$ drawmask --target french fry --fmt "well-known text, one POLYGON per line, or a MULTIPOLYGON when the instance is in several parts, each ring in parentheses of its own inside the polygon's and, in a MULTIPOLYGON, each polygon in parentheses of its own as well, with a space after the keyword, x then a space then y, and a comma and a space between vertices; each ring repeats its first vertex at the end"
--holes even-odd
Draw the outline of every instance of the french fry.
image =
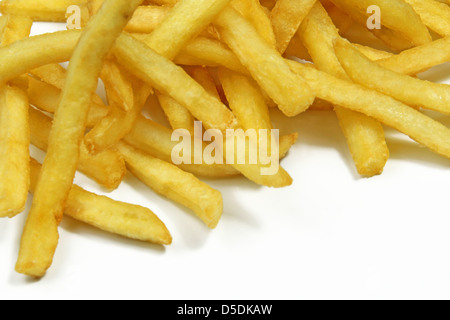
POLYGON ((132 17, 125 28, 125 31, 132 33, 150 33, 155 30, 157 26, 161 24, 172 8, 168 6, 140 6, 134 13, 132 17))
POLYGON ((13 86, 6 85, 1 88, 0 93, 0 152, 1 156, 0 165, 0 217, 13 217, 24 210, 27 199, 27 194, 23 192, 28 188, 29 180, 29 164, 25 161, 29 161, 29 146, 28 105, 28 100, 24 92, 20 89, 13 86))
POLYGON ((326 73, 301 64, 295 61, 288 61, 291 68, 296 72, 300 73, 310 84, 317 96, 332 103, 364 114, 378 120, 380 122, 401 132, 432 151, 447 158, 450 158, 450 129, 439 122, 408 106, 390 97, 378 92, 345 80, 341 80, 326 73), (329 91, 330 86, 334 89, 329 91))
POLYGON ((413 7, 413 8, 419 15, 426 26, 437 33, 442 36, 450 36, 450 9, 448 5, 442 4, 436 1, 432 0, 404 0, 409 4, 413 7))
MULTIPOLYGON (((67 76, 67 70, 59 64, 55 63, 49 63, 51 64, 44 65, 29 71, 31 75, 61 90, 65 89, 64 88, 67 76)), ((100 107, 95 108, 101 109, 105 109, 103 101, 97 94, 93 93, 92 96, 92 104, 100 107)), ((120 78, 115 82, 120 81, 120 78)))
POLYGON ((223 212, 223 201, 221 193, 215 190, 199 180, 193 175, 185 172, 171 164, 143 153, 124 143, 119 143, 118 147, 120 151, 125 157, 129 170, 139 179, 156 192, 190 209, 210 228, 215 228, 218 224, 223 212))
POLYGON ((308 109, 314 100, 314 97, 305 81, 291 72, 277 51, 265 42, 251 25, 237 11, 230 7, 226 7, 218 17, 215 22, 218 27, 223 39, 230 47, 260 86, 275 102, 283 113, 288 116, 294 116, 308 109))
MULTIPOLYGON (((10 45, 0 49, 0 83, 4 83, 13 79, 31 70, 48 64, 64 62, 69 60, 78 41, 82 31, 74 29, 35 36, 29 38, 24 41, 18 41, 10 45)), ((198 65, 223 66, 242 73, 249 73, 233 53, 218 41, 212 39, 202 38, 197 38, 188 43, 175 60, 177 64, 189 64, 198 65)), ((133 36, 144 42, 148 35, 144 34, 133 34, 133 36)))
MULTIPOLYGON (((140 116, 136 121, 134 126, 128 135, 124 137, 124 141, 130 145, 151 155, 167 162, 172 163, 172 151, 177 144, 177 142, 172 141, 172 130, 169 129, 153 121, 142 116, 140 116)), ((194 164, 193 159, 190 165, 181 164, 179 167, 183 170, 191 173, 197 176, 207 178, 224 178, 239 175, 239 172, 230 165, 222 164, 224 165, 216 164, 211 165, 201 164, 194 164)))
POLYGON ((271 12, 271 19, 276 38, 277 48, 280 53, 284 53, 290 42, 296 33, 302 22, 316 2, 316 0, 278 0, 271 12))
POLYGON ((155 92, 157 98, 173 130, 181 129, 185 129, 194 134, 194 125, 195 119, 189 111, 189 110, 180 104, 175 100, 169 96, 163 93, 155 92))
POLYGON ((380 60, 390 58, 394 56, 394 54, 390 52, 385 51, 362 45, 356 43, 352 44, 363 54, 371 60, 380 60))
MULTIPOLYGON (((210 66, 214 67, 219 66, 223 66, 241 73, 248 74, 247 69, 242 65, 233 52, 222 43, 216 40, 203 37, 197 37, 187 43, 185 47, 181 51, 174 59, 174 62, 179 65, 206 66, 210 66)), ((142 42, 147 44, 149 36, 148 34, 138 34, 134 33, 132 36, 142 42)))
POLYGON ((381 21, 383 25, 392 30, 411 42, 415 45, 420 45, 428 43, 432 41, 432 38, 427 28, 422 21, 419 16, 410 5, 403 1, 399 0, 331 0, 336 6, 348 13, 354 12, 354 11, 367 17, 367 9, 373 5, 377 5, 381 10, 382 17, 381 21))
POLYGON ((0 2, 0 12, 3 14, 9 14, 26 16, 35 21, 62 22, 66 22, 66 9, 72 5, 84 6, 87 2, 87 0, 5 0, 0 2))
MULTIPOLYGON (((134 13, 132 17, 125 28, 125 31, 132 33, 152 33, 164 20, 169 14, 172 8, 171 6, 159 6, 151 5, 149 6, 140 6, 134 13)), ((218 35, 216 31, 213 26, 209 25, 205 27, 205 29, 200 32, 199 36, 201 36, 214 39, 218 39, 218 35)))
POLYGON ((211 96, 180 67, 175 65, 169 60, 155 52, 143 43, 128 35, 122 34, 117 40, 113 51, 120 63, 132 73, 159 91, 169 95, 182 105, 188 109, 195 118, 203 122, 206 127, 211 128, 218 129, 225 132, 226 129, 231 129, 236 127, 237 123, 235 118, 231 111, 217 99, 211 96))
POLYGON ((232 51, 219 41, 202 37, 198 37, 188 43, 174 60, 175 63, 183 65, 206 66, 210 66, 214 67, 218 66, 222 66, 244 74, 248 74, 248 70, 244 67, 236 56, 232 51))
MULTIPOLYGON (((361 175, 371 177, 382 173, 389 157, 389 151, 386 142, 383 128, 380 123, 371 118, 353 111, 342 108, 340 105, 335 105, 335 111, 342 129, 358 172, 361 175)), ((299 32, 304 44, 308 49, 312 57, 316 67, 330 74, 342 79, 348 80, 347 76, 335 54, 333 46, 333 42, 340 37, 327 13, 321 4, 318 1, 313 7, 303 23, 299 32)))
POLYGON ((60 104, 55 114, 52 130, 49 140, 49 146, 37 186, 32 206, 23 233, 19 255, 16 265, 16 271, 34 277, 42 277, 51 265, 58 241, 58 225, 62 218, 63 207, 71 188, 79 156, 80 144, 84 133, 91 97, 96 88, 103 60, 107 54, 134 11, 143 0, 131 0, 126 1, 106 1, 98 13, 93 18, 83 32, 76 48, 71 57, 68 73, 60 104))
MULTIPOLYGON (((25 207, 27 199, 27 194, 23 192, 28 189, 29 183, 29 146, 30 140, 29 131, 28 100, 25 91, 13 85, 6 84, 0 88, 0 196, 0 217, 8 217, 12 218, 23 211, 25 207)), ((1 38, 1 45, 7 45, 23 38, 28 37, 31 29, 32 21, 26 17, 7 15, 4 29, 1 38)))
POLYGON ((133 89, 131 84, 124 73, 121 68, 116 62, 114 58, 111 58, 104 61, 102 70, 100 74, 100 78, 103 82, 109 102, 120 108, 124 111, 130 111, 133 107, 134 102, 133 89))
MULTIPOLYGON (((135 125, 130 132, 124 139, 126 143, 144 152, 167 162, 172 163, 172 150, 176 147, 177 142, 172 141, 172 130, 169 129, 147 118, 140 116, 136 121, 135 125)), ((221 179, 240 175, 239 171, 229 164, 194 164, 194 159, 192 159, 191 164, 184 164, 178 165, 182 170, 193 174, 199 177, 211 179, 221 179)), ((280 136, 280 159, 287 154, 289 150, 298 138, 298 134, 290 134, 280 136)), ((190 155, 194 155, 193 151, 190 155)))
POLYGON ((132 79, 131 76, 128 76, 130 82, 134 88, 134 100, 132 109, 128 111, 123 111, 123 109, 113 104, 109 114, 104 118, 93 128, 86 135, 84 139, 87 148, 91 153, 96 154, 115 146, 132 128, 137 118, 141 113, 146 102, 151 92, 151 88, 140 81, 136 79, 132 79))
POLYGON ((146 43, 147 45, 158 53, 171 60, 179 53, 186 43, 201 32, 206 26, 210 24, 216 15, 228 4, 230 0, 183 0, 175 4, 163 21, 150 35, 146 43))
POLYGON ((443 63, 450 61, 450 35, 441 39, 436 40, 428 44, 412 48, 404 51, 396 55, 378 60, 377 63, 381 66, 396 72, 411 75, 415 75, 443 63))
POLYGON ((65 62, 69 60, 78 41, 81 35, 81 30, 72 29, 74 30, 61 31, 53 33, 35 36, 19 41, 17 41, 7 46, 0 48, 0 84, 11 80, 31 70, 44 65, 55 63, 65 62))
POLYGON ((269 109, 266 104, 259 87, 252 79, 244 75, 239 74, 224 68, 219 68, 219 78, 227 98, 229 105, 241 126, 246 130, 251 128, 256 130, 265 129, 269 130, 273 129, 269 113, 269 109))
POLYGON ((262 38, 272 47, 276 47, 276 38, 272 22, 269 16, 264 9, 264 7, 260 4, 259 0, 232 0, 231 3, 232 7, 235 9, 250 22, 257 31, 262 38))
POLYGON ((379 91, 411 106, 423 108, 440 112, 446 114, 450 114, 450 86, 446 85, 418 79, 386 69, 371 61, 345 41, 336 41, 334 46, 337 56, 348 76, 355 82, 372 89, 379 91), (364 72, 359 71, 364 69, 364 72))
MULTIPOLYGON (((81 172, 95 181, 100 185, 109 190, 114 190, 120 185, 126 173, 126 167, 123 157, 115 150, 111 149, 98 153, 94 155, 89 152, 85 144, 83 142, 80 147, 80 157, 77 168, 81 172)), ((30 112, 30 120, 31 142, 33 145, 45 152, 48 147, 48 141, 51 130, 52 123, 52 119, 41 112, 31 107, 30 112)))
MULTIPOLYGON (((54 113, 58 107, 60 102, 61 90, 51 85, 33 77, 28 77, 27 95, 31 104, 37 108, 45 112, 54 113)), ((109 113, 109 108, 102 103, 104 102, 98 103, 96 99, 92 99, 87 121, 87 127, 92 128, 109 113)))
MULTIPOLYGON (((64 214, 77 220, 95 227, 101 230, 128 238, 163 245, 170 245, 172 242, 172 237, 169 231, 163 222, 150 210, 144 207, 116 201, 104 196, 100 196, 87 191, 76 185, 73 185, 64 208, 64 214)), ((31 180, 30 191, 34 192, 39 179, 41 166, 35 159, 31 159, 31 180)))

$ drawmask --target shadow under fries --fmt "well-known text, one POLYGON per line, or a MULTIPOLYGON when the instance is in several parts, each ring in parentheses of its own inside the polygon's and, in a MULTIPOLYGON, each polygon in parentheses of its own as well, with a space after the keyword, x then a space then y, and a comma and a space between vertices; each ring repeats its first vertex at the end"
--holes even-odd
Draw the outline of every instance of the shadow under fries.
POLYGON ((298 132, 299 136, 297 145, 301 144, 316 148, 331 149, 335 150, 339 155, 342 161, 346 163, 349 171, 355 180, 364 179, 358 173, 356 169, 346 141, 338 122, 336 115, 333 111, 323 110, 319 111, 311 110, 292 118, 284 117, 278 110, 271 110, 271 118, 276 128, 283 128, 281 135, 294 132, 298 132))
POLYGON ((450 74, 450 62, 445 63, 432 68, 429 70, 418 75, 418 78, 430 81, 432 82, 445 84, 445 83, 450 85, 450 80, 448 75, 450 74))

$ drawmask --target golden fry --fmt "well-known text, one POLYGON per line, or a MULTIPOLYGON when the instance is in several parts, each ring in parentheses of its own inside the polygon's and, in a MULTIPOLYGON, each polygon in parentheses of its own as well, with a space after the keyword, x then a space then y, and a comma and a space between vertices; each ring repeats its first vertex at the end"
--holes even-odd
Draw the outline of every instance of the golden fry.
MULTIPOLYGON (((124 237, 164 245, 169 245, 173 241, 169 231, 162 221, 149 209, 139 206, 112 200, 112 199, 89 192, 76 185, 73 185, 64 208, 64 214, 84 223, 88 224, 107 232, 117 234, 124 237)), ((31 158, 31 180, 30 191, 33 193, 38 182, 41 165, 35 160, 31 158)))
POLYGON ((171 164, 143 153, 124 143, 120 143, 118 147, 120 151, 124 156, 130 171, 138 178, 148 186, 160 194, 193 210, 202 221, 210 228, 215 228, 219 222, 222 215, 223 207, 222 194, 218 191, 213 189, 199 180, 194 175, 185 172, 171 164))
MULTIPOLYGON (((78 170, 94 180, 102 186, 110 190, 116 189, 120 184, 126 173, 125 163, 123 157, 115 150, 111 149, 98 153, 94 155, 89 152, 85 144, 83 142, 80 147, 80 158, 77 166, 78 170)), ((51 131, 52 119, 41 112, 31 107, 30 114, 31 144, 44 151, 47 151, 48 145, 48 139, 51 131)))
POLYGON ((67 77, 59 106, 55 114, 52 130, 49 140, 49 146, 35 194, 33 203, 23 232, 20 252, 16 266, 16 271, 34 277, 42 277, 51 265, 58 241, 58 232, 57 227, 62 217, 63 207, 71 188, 79 157, 80 144, 84 133, 91 97, 96 88, 103 60, 135 9, 143 0, 128 0, 126 1, 107 1, 85 29, 71 58, 67 77))
POLYGON ((408 105, 432 110, 447 114, 450 114, 450 86, 448 85, 433 83, 429 81, 421 80, 386 69, 371 61, 345 41, 343 40, 335 42, 335 48, 337 56, 342 65, 349 76, 354 82, 381 92, 403 102, 408 105), (364 72, 359 71, 364 69, 364 72))
POLYGON ((230 7, 226 7, 218 17, 215 22, 218 27, 223 40, 227 43, 240 60, 243 65, 247 67, 253 77, 264 91, 276 102, 282 112, 288 116, 294 116, 308 109, 315 99, 307 83, 300 77, 291 72, 279 53, 262 39, 250 23, 245 20, 237 11, 230 7))

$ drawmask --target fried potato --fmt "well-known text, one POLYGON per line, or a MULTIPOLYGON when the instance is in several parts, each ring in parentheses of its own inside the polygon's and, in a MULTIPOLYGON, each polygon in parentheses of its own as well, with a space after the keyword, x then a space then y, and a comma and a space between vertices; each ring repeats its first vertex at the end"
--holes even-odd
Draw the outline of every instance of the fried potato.
POLYGON ((20 213, 24 210, 27 199, 27 194, 23 191, 28 189, 29 181, 29 166, 26 161, 29 161, 29 142, 30 144, 28 117, 28 100, 25 93, 17 87, 7 85, 0 88, 0 184, 0 217, 12 217, 20 213))
MULTIPOLYGON (((219 66, 223 66, 241 73, 248 74, 247 70, 240 62, 234 53, 221 42, 216 40, 203 37, 198 37, 188 42, 178 55, 173 60, 177 65, 208 66, 214 67, 219 66)), ((149 34, 137 34, 135 33, 131 35, 143 43, 148 43, 149 34)))
MULTIPOLYGON (((27 79, 28 83, 27 90, 28 97, 31 104, 40 110, 54 114, 59 105, 61 94, 61 90, 49 84, 34 78, 35 77, 28 77, 27 79)), ((92 99, 90 107, 86 127, 92 128, 109 113, 109 108, 103 104, 102 100, 92 99)))
POLYGON ((372 89, 379 91, 411 106, 424 108, 440 112, 446 114, 450 114, 450 85, 438 84, 428 81, 418 79, 386 69, 369 60, 357 50, 344 40, 335 42, 336 54, 343 67, 351 79, 355 82, 372 89))
POLYGON ((381 66, 396 72, 411 75, 415 75, 436 66, 450 61, 450 35, 441 39, 438 39, 428 44, 412 48, 395 55, 378 60, 377 63, 381 66))
POLYGON ((137 118, 141 113, 146 102, 152 90, 151 88, 140 81, 136 79, 131 79, 131 76, 128 76, 134 88, 134 100, 132 109, 128 111, 122 111, 124 109, 113 104, 109 114, 87 133, 84 139, 86 146, 90 153, 96 154, 115 146, 132 128, 137 118))
POLYGON ((186 43, 201 32, 206 26, 210 24, 216 15, 228 4, 230 0, 185 0, 179 2, 173 7, 160 25, 152 32, 147 40, 146 44, 158 53, 171 60, 179 53, 186 43))
POLYGON ((348 81, 339 79, 314 68, 303 65, 295 61, 288 61, 291 68, 302 75, 310 84, 317 96, 324 100, 351 110, 359 112, 378 120, 382 123, 395 129, 438 154, 450 159, 450 129, 439 122, 408 106, 390 97, 376 91, 348 81), (330 86, 334 89, 329 91, 330 86))
POLYGON ((35 68, 45 65, 53 63, 65 62, 69 60, 77 43, 81 35, 81 30, 72 29, 74 30, 61 31, 53 33, 35 36, 19 41, 17 41, 7 46, 0 48, 0 84, 11 80, 35 68))
POLYGON ((16 271, 34 277, 42 277, 51 265, 58 241, 58 225, 62 218, 63 207, 71 188, 79 156, 80 144, 83 137, 92 94, 96 89, 103 60, 107 54, 130 17, 142 0, 129 0, 125 1, 107 1, 86 27, 71 58, 67 77, 59 106, 56 112, 49 140, 49 146, 34 196, 34 200, 23 232, 20 251, 16 266, 16 271))
MULTIPOLYGON (((28 99, 24 90, 13 85, 6 84, 0 88, 0 217, 13 217, 23 211, 25 207, 27 199, 27 191, 29 184, 29 149, 30 139, 29 132, 28 99)), ((1 45, 7 45, 23 38, 28 37, 31 29, 32 21, 26 17, 7 15, 5 24, 1 38, 1 45)))
POLYGON ((283 113, 288 116, 294 116, 308 109, 315 99, 307 83, 301 78, 291 72, 279 53, 264 41, 249 22, 246 21, 237 11, 230 7, 226 7, 221 13, 215 21, 215 23, 218 27, 222 38, 238 57, 241 62, 249 71, 253 77, 264 91, 273 99, 283 113))
POLYGON ((316 0, 278 0, 271 12, 271 19, 277 43, 277 48, 280 53, 284 53, 290 42, 299 28, 303 20, 316 2, 316 0))
POLYGON ((450 8, 444 4, 439 3, 433 0, 404 0, 409 4, 413 7, 413 8, 419 15, 426 26, 438 34, 442 36, 450 36, 450 8))
MULTIPOLYGON (((80 157, 77 168, 81 172, 95 181, 100 185, 109 190, 114 190, 120 185, 126 173, 125 163, 123 158, 117 150, 109 149, 94 155, 90 153, 83 142, 80 147, 80 157)), ((30 119, 31 143, 38 148, 44 151, 47 151, 48 145, 48 141, 51 130, 52 123, 52 119, 41 112, 31 107, 29 114, 30 114, 30 119)))
MULTIPOLYGON (((31 75, 39 79, 44 82, 49 84, 63 91, 67 76, 67 70, 59 64, 55 63, 49 63, 51 64, 44 65, 29 71, 31 75)), ((92 104, 96 106, 96 108, 101 109, 105 109, 103 101, 96 93, 92 93, 92 104)), ((115 85, 118 86, 117 82, 121 80, 116 78, 115 85)))
MULTIPOLYGON (((359 113, 345 109, 338 105, 335 105, 335 111, 339 121, 340 126, 344 134, 356 167, 359 174, 367 177, 378 175, 382 173, 389 157, 389 151, 386 142, 383 128, 380 123, 371 118, 359 113)), ((302 25, 299 32, 300 36, 312 57, 317 68, 337 77, 345 80, 349 79, 346 74, 335 54, 333 46, 333 42, 340 38, 339 34, 325 10, 318 1, 313 7, 302 25)))
POLYGON ((143 43, 126 34, 122 34, 117 40, 113 51, 120 63, 132 73, 159 91, 167 94, 173 98, 179 103, 188 109, 195 118, 203 122, 205 127, 218 129, 225 132, 226 129, 231 129, 236 127, 237 123, 235 118, 231 111, 217 99, 209 95, 199 84, 186 74, 183 69, 164 57, 159 55, 143 43))
POLYGON ((118 148, 125 158, 129 169, 135 176, 156 192, 190 209, 210 228, 215 228, 218 224, 223 212, 223 201, 221 193, 215 190, 199 180, 193 175, 185 172, 171 164, 143 153, 124 143, 119 143, 118 148))
POLYGON ((3 14, 10 14, 26 16, 35 21, 64 22, 66 21, 66 9, 72 5, 85 6, 88 0, 4 0, 0 2, 0 12, 3 14))
MULTIPOLYGON (((100 196, 87 191, 76 185, 73 185, 64 208, 64 214, 77 220, 95 227, 101 230, 128 238, 163 245, 170 245, 172 242, 172 237, 169 231, 163 222, 150 210, 144 207, 116 201, 104 196, 100 196)), ((30 191, 33 193, 38 182, 41 166, 35 159, 31 159, 31 180, 30 191)))
POLYGON ((194 125, 195 119, 189 111, 189 110, 180 104, 175 100, 169 96, 163 93, 157 92, 155 93, 157 98, 171 126, 171 128, 175 130, 182 129, 188 130, 192 135, 194 132, 194 125))
POLYGON ((114 58, 109 58, 111 59, 106 59, 103 63, 103 67, 100 74, 100 78, 104 85, 106 93, 109 103, 114 105, 124 111, 129 111, 133 108, 134 102, 133 89, 132 84, 128 81, 127 77, 122 69, 116 62, 114 58))
POLYGON ((231 6, 235 9, 250 22, 257 31, 260 36, 272 47, 276 48, 276 38, 272 22, 270 19, 269 15, 264 8, 260 3, 259 0, 231 0, 231 6))
POLYGON ((419 16, 410 5, 400 0, 331 0, 336 6, 347 12, 355 11, 368 17, 366 13, 367 9, 372 5, 376 5, 381 9, 382 15, 381 21, 383 25, 399 34, 406 39, 410 41, 415 45, 420 45, 431 42, 432 38, 427 28, 423 23, 419 16))

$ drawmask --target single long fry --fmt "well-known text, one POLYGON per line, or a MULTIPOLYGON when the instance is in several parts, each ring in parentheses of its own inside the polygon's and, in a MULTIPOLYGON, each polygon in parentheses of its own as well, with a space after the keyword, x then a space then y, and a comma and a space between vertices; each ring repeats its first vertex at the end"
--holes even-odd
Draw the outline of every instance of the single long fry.
POLYGON ((376 119, 382 123, 398 130, 429 149, 447 158, 450 158, 450 129, 439 122, 408 106, 386 95, 351 82, 339 79, 328 74, 294 61, 288 61, 291 68, 302 75, 308 81, 318 97, 332 103, 367 115, 376 119), (328 90, 331 86, 334 90, 328 90))
POLYGON ((42 277, 51 265, 58 241, 58 225, 62 217, 64 203, 70 191, 79 157, 80 144, 83 137, 91 98, 97 86, 103 60, 132 14, 142 0, 113 1, 109 0, 105 2, 99 12, 93 18, 84 30, 79 42, 71 58, 67 77, 59 106, 55 114, 48 150, 35 194, 33 203, 23 232, 21 246, 15 271, 34 277, 42 277))
POLYGON ((121 64, 138 77, 159 91, 167 94, 189 110, 194 117, 203 122, 206 127, 222 130, 231 129, 236 127, 237 123, 235 118, 231 111, 217 99, 211 96, 181 68, 162 56, 157 54, 147 46, 129 35, 123 34, 117 40, 113 51, 121 64))
POLYGON ((267 43, 247 21, 233 8, 227 6, 218 17, 215 22, 218 27, 223 40, 227 43, 240 60, 243 65, 247 68, 263 90, 276 102, 282 112, 288 116, 294 116, 306 110, 314 102, 314 97, 306 82, 301 78, 291 72, 279 53, 267 43))
POLYGON ((144 183, 155 191, 172 200, 185 206, 195 212, 198 217, 210 228, 215 228, 218 224, 223 212, 223 201, 221 193, 215 190, 199 180, 193 175, 185 172, 171 164, 143 153, 132 147, 124 143, 119 143, 118 148, 125 158, 130 171, 144 183))
MULTIPOLYGON (((389 157, 389 150, 388 150, 383 129, 380 123, 371 118, 353 111, 345 109, 336 104, 335 111, 357 169, 359 174, 366 176, 371 176, 378 175, 382 173, 389 157)), ((348 79, 334 52, 333 43, 336 39, 340 39, 340 35, 320 2, 317 2, 313 7, 301 27, 299 33, 313 60, 318 69, 325 71, 330 74, 342 79, 348 79)))
POLYGON ((226 69, 220 68, 219 71, 219 78, 222 85, 231 109, 236 116, 241 126, 245 129, 253 129, 257 130, 264 129, 270 130, 273 129, 269 113, 269 109, 261 93, 260 89, 252 79, 246 76, 226 69))
MULTIPOLYGON (((64 214, 84 223, 91 225, 101 230, 128 238, 163 245, 169 245, 172 241, 172 237, 169 231, 163 222, 150 210, 144 207, 140 206, 112 200, 111 198, 97 195, 87 191, 76 185, 73 185, 64 208, 64 214)), ((35 159, 31 159, 31 178, 30 191, 33 193, 38 182, 41 166, 35 159)))
POLYGON ((420 45, 431 42, 432 38, 427 28, 423 23, 419 16, 409 4, 401 0, 331 0, 336 6, 347 12, 357 11, 361 14, 368 17, 367 10, 370 6, 375 5, 380 8, 382 17, 381 21, 383 25, 397 32, 402 36, 409 40, 416 45, 420 45))
POLYGON ((20 213, 24 210, 27 199, 27 194, 23 192, 28 188, 29 182, 29 143, 30 143, 28 117, 28 100, 25 93, 20 89, 13 86, 6 85, 0 89, 0 217, 12 217, 20 213))
MULTIPOLYGON (((126 167, 123 157, 115 150, 111 149, 98 153, 94 155, 89 152, 85 144, 83 142, 80 147, 80 158, 77 166, 78 170, 98 183, 102 186, 110 190, 116 189, 122 181, 126 173, 126 167)), ((51 130, 52 123, 52 119, 41 112, 31 107, 30 112, 31 143, 38 148, 44 151, 47 151, 48 145, 48 141, 51 130)))
POLYGON ((294 36, 302 22, 316 2, 316 0, 278 0, 271 12, 271 19, 277 42, 277 48, 280 53, 284 53, 286 50, 291 40, 294 36))
POLYGON ((371 61, 345 41, 343 40, 335 42, 336 54, 343 67, 351 79, 355 82, 367 87, 381 92, 403 102, 408 105, 432 110, 447 114, 450 114, 450 86, 448 85, 434 83, 429 81, 421 80, 386 69, 371 61))
MULTIPOLYGON (((28 109, 28 100, 25 91, 13 85, 6 85, 0 87, 0 217, 12 217, 20 213, 24 210, 27 199, 27 194, 23 192, 29 187, 29 152, 30 136, 28 109)), ((16 16, 7 15, 5 27, 1 36, 1 45, 7 45, 23 38, 28 37, 31 29, 32 22, 29 18, 16 16)))
POLYGON ((155 93, 162 108, 167 117, 172 129, 176 130, 179 129, 185 129, 193 134, 194 130, 194 125, 195 119, 189 111, 189 110, 175 100, 169 96, 159 92, 155 93))

